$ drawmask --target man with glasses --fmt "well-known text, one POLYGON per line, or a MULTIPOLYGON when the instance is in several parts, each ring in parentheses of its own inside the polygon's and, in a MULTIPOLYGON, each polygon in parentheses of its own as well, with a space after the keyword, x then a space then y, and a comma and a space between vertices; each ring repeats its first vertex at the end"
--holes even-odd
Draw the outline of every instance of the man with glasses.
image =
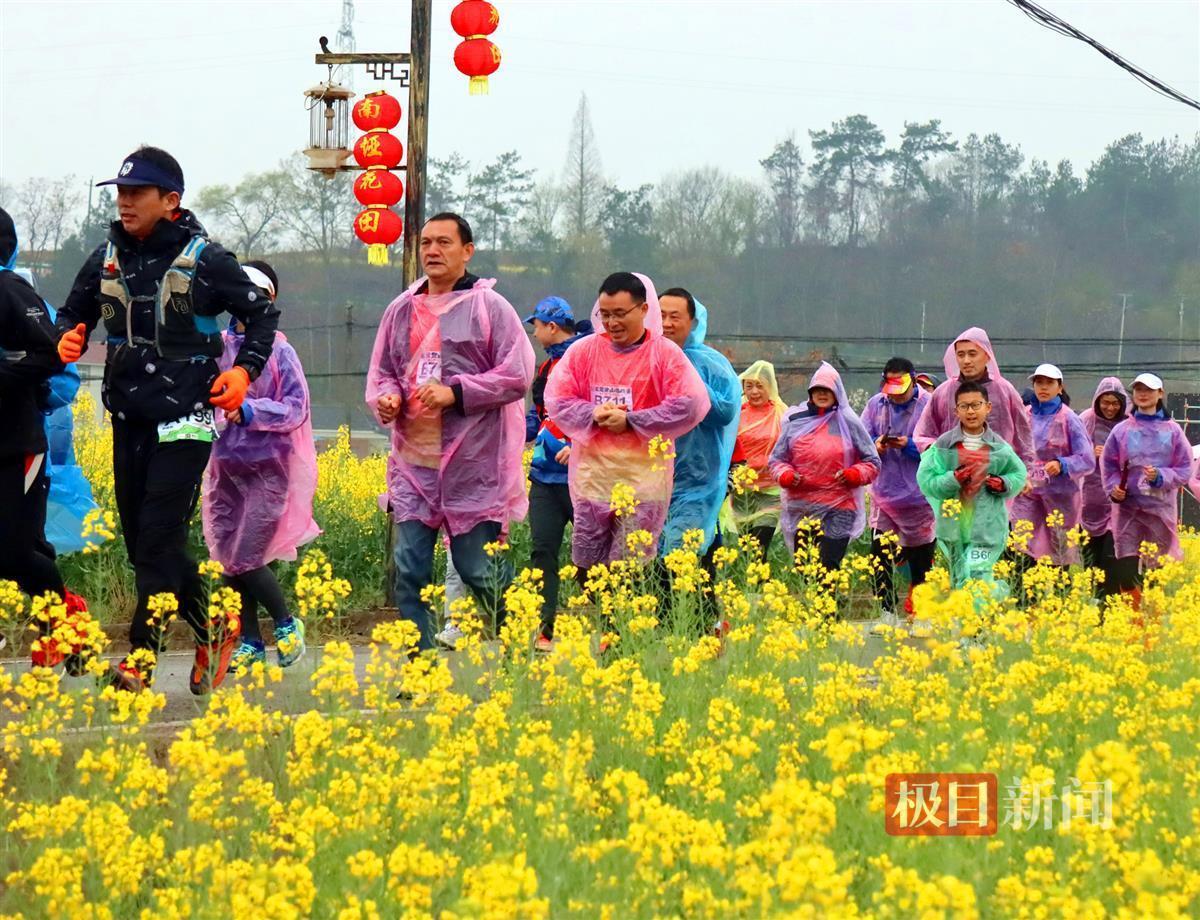
POLYGON ((673 484, 673 440, 694 428, 711 408, 705 385, 681 349, 664 336, 660 307, 652 282, 642 275, 618 271, 604 280, 591 318, 598 331, 568 349, 546 385, 545 398, 548 415, 573 443, 569 464, 569 481, 575 516, 572 553, 574 563, 583 570, 630 555, 653 556, 664 524, 673 484), (629 538, 637 531, 647 531, 649 542, 629 538))

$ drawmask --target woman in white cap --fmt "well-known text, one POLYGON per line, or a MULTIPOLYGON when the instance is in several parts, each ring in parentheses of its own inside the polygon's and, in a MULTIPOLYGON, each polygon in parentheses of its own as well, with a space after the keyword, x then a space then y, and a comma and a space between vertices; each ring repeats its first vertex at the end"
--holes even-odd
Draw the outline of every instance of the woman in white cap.
POLYGON ((1157 566, 1159 557, 1182 558, 1178 536, 1178 491, 1189 483, 1192 473, 1192 452, 1183 430, 1165 411, 1163 381, 1156 374, 1144 373, 1136 377, 1132 386, 1133 414, 1116 426, 1105 444, 1101 458, 1101 468, 1104 486, 1114 504, 1112 523, 1117 586, 1124 593, 1129 594, 1135 611, 1140 608, 1141 569, 1157 566))
POLYGON ((1068 541, 1067 532, 1080 525, 1082 516, 1082 480, 1094 467, 1095 459, 1090 440, 1081 420, 1069 407, 1069 397, 1064 388, 1062 372, 1053 364, 1041 364, 1030 376, 1034 397, 1030 407, 1035 458, 1029 466, 1028 482, 1012 506, 1012 521, 1025 520, 1032 524, 1033 532, 1023 551, 1034 560, 1049 556, 1052 565, 1065 566, 1079 562, 1078 541, 1068 541))

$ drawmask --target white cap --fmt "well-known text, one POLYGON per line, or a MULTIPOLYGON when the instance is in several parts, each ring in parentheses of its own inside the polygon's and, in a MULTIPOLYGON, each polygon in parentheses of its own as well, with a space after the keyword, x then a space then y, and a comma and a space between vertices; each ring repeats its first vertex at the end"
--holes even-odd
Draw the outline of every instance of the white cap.
POLYGON ((1064 380, 1062 373, 1055 365, 1044 363, 1038 366, 1028 379, 1032 379, 1039 376, 1060 381, 1064 380))
POLYGON ((1153 390, 1164 390, 1164 385, 1162 379, 1156 375, 1151 373, 1143 373, 1134 378, 1133 385, 1141 384, 1153 390))
POLYGON ((251 281, 258 287, 267 291, 271 298, 274 299, 276 292, 273 284, 268 276, 256 267, 247 265, 242 266, 243 271, 251 281))

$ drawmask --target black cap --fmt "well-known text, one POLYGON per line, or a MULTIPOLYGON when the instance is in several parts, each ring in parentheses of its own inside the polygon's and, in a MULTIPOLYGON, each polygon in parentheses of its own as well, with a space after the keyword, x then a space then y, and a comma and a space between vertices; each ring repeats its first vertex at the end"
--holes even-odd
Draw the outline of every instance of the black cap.
POLYGON ((131 154, 123 163, 116 177, 97 183, 97 187, 106 185, 129 186, 156 186, 167 191, 173 191, 182 195, 184 191, 183 183, 176 177, 172 176, 153 163, 131 154))

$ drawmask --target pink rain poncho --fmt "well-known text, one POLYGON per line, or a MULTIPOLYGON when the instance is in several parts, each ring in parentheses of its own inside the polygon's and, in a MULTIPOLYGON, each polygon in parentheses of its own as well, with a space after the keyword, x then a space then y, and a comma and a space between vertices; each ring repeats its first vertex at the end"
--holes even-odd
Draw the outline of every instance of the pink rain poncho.
POLYGON ((785 418, 780 436, 770 457, 770 471, 777 481, 788 470, 795 472, 800 481, 798 486, 783 489, 782 528, 789 549, 795 551, 796 529, 802 520, 811 518, 821 521, 823 535, 831 539, 856 538, 865 527, 865 487, 877 477, 881 464, 872 438, 850 405, 840 376, 830 364, 823 361, 811 378, 808 389, 825 386, 836 394, 836 408, 825 411, 815 410, 807 404, 792 411, 785 418), (854 487, 835 481, 835 474, 846 469, 856 469, 862 485, 854 487))
POLYGON ((1012 446, 1019 458, 1028 465, 1033 460, 1033 451, 1030 419, 1017 390, 1002 375, 987 333, 979 327, 970 327, 949 344, 944 355, 944 367, 948 378, 933 391, 930 404, 914 431, 918 448, 923 451, 941 435, 957 424, 954 394, 961 381, 954 345, 961 341, 970 341, 982 348, 989 356, 987 380, 982 382, 987 389, 992 409, 987 421, 988 427, 1012 446))
MULTIPOLYGON (((311 424, 309 392, 298 356, 282 333, 276 332, 271 356, 259 377, 250 384, 242 409, 244 424, 223 423, 223 412, 216 413, 223 428, 215 442, 203 482, 202 525, 211 557, 221 563, 227 574, 236 575, 262 567, 275 560, 295 560, 298 549, 321 533, 311 514, 317 482, 317 463, 311 424)), ((222 370, 231 369, 244 337, 229 330, 223 334, 224 350, 219 364, 222 370)))
POLYGON ((621 558, 628 554, 623 535, 638 529, 649 531, 656 547, 665 522, 673 485, 673 459, 649 456, 649 443, 656 434, 673 440, 694 428, 711 409, 704 382, 681 349, 662 335, 662 320, 656 293, 651 279, 639 274, 647 292, 646 336, 641 344, 623 348, 615 345, 600 321, 598 300, 591 316, 596 332, 572 346, 551 373, 544 393, 548 415, 574 442, 568 465, 570 491, 574 508, 572 559, 583 568, 621 558), (627 408, 628 430, 616 435, 593 422, 593 408, 610 401, 627 408), (622 483, 632 488, 638 504, 632 515, 619 518, 610 504, 614 487, 622 483))
POLYGON ((1079 562, 1078 544, 1071 546, 1066 532, 1080 525, 1082 512, 1082 480, 1096 465, 1091 441, 1080 418, 1057 397, 1046 403, 1034 403, 1031 417, 1036 459, 1028 465, 1029 473, 1027 483, 1032 491, 1016 496, 1011 511, 1011 520, 1027 520, 1034 526, 1025 553, 1036 560, 1048 555, 1054 565, 1071 565, 1079 562), (1045 471, 1045 464, 1055 460, 1061 462, 1062 474, 1050 477, 1045 471), (1063 517, 1062 523, 1051 528, 1046 519, 1057 510, 1063 517))
POLYGON ((873 440, 889 436, 909 437, 909 444, 903 449, 888 448, 880 455, 881 469, 878 477, 871 485, 870 525, 874 531, 889 531, 898 534, 901 547, 919 547, 935 540, 935 521, 932 508, 918 486, 916 476, 921 458, 912 435, 932 396, 914 384, 915 396, 906 403, 897 406, 883 392, 872 396, 864 410, 862 421, 873 440))
POLYGON ((365 395, 368 406, 378 419, 377 399, 388 394, 401 397, 400 414, 392 425, 392 447, 387 466, 388 499, 395 522, 419 521, 432 528, 445 527, 450 535, 463 535, 483 521, 506 523, 524 518, 528 504, 522 465, 524 434, 524 396, 533 378, 534 354, 519 317, 509 302, 493 290, 495 280, 478 280, 469 289, 434 295, 426 294, 427 279, 421 278, 389 305, 382 318, 372 354, 365 395), (415 396, 417 389, 430 381, 461 391, 461 408, 427 409, 415 396))
POLYGON ((1128 395, 1118 377, 1104 377, 1096 389, 1091 407, 1080 413, 1080 418, 1093 449, 1095 459, 1091 469, 1083 480, 1082 495, 1082 525, 1091 538, 1097 538, 1110 531, 1113 505, 1103 485, 1099 458, 1094 449, 1103 447, 1115 426, 1127 417, 1129 401, 1128 395), (1098 407, 1100 397, 1107 394, 1117 396, 1121 402, 1121 408, 1114 420, 1105 419, 1098 407))
POLYGON ((1115 558, 1140 557, 1142 543, 1153 543, 1157 550, 1152 557, 1142 557, 1150 565, 1160 555, 1182 558, 1178 535, 1179 490, 1187 485, 1192 476, 1192 450, 1181 427, 1160 409, 1153 416, 1136 412, 1115 427, 1105 444, 1101 458, 1102 485, 1109 494, 1125 480, 1126 499, 1113 503, 1112 527, 1115 558), (1153 483, 1147 480, 1144 468, 1149 466, 1155 467, 1161 479, 1153 483))

